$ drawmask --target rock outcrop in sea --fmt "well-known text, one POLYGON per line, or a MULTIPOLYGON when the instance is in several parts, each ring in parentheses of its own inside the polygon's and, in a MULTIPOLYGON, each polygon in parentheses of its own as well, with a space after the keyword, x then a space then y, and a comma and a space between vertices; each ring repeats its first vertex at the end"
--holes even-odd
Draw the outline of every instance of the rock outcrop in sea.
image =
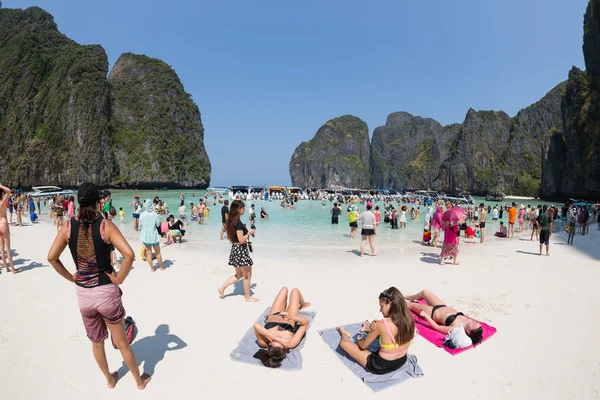
POLYGON ((326 187, 333 186, 356 187, 368 187, 370 182, 369 166, 370 148, 367 123, 356 117, 351 115, 346 115, 328 121, 318 130, 313 139, 302 143, 297 147, 291 159, 289 169, 293 186, 308 187, 326 187))
POLYGON ((100 45, 80 45, 59 32, 52 16, 37 6, 24 9, 0 9, 0 163, 4 166, 0 171, 0 181, 12 187, 39 185, 75 186, 84 181, 92 181, 102 185, 137 187, 207 187, 210 180, 210 163, 203 144, 203 129, 198 109, 184 89, 175 72, 163 62, 143 56, 123 55, 115 65, 108 80, 108 56, 100 45))

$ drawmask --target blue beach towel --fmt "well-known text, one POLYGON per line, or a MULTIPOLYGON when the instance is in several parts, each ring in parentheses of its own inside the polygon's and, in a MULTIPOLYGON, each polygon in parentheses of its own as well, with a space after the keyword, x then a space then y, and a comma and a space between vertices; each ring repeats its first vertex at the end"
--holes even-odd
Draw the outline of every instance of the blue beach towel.
MULTIPOLYGON (((403 382, 408 379, 422 376, 424 374, 417 362, 417 358, 413 355, 408 355, 406 363, 400 369, 385 375, 376 375, 368 372, 345 352, 339 345, 340 339, 340 335, 335 328, 318 331, 322 338, 329 347, 334 350, 336 354, 344 364, 370 388, 375 392, 382 390, 403 382)), ((354 340, 362 327, 362 321, 348 325, 344 325, 343 328, 353 335, 354 340)), ((379 344, 375 342, 369 346, 368 350, 372 352, 379 351, 379 344)))
MULTIPOLYGON (((255 353, 261 348, 258 345, 253 326, 246 333, 236 348, 230 353, 230 358, 234 361, 236 361, 261 366, 263 366, 260 360, 254 357, 255 353)), ((279 369, 293 371, 302 369, 302 358, 301 351, 306 340, 306 334, 297 347, 289 351, 286 358, 283 361, 279 369)), ((316 312, 300 311, 301 316, 310 320, 307 330, 307 335, 316 314, 316 312)), ((269 306, 261 315, 257 320, 260 324, 264 323, 265 318, 270 310, 269 306)))

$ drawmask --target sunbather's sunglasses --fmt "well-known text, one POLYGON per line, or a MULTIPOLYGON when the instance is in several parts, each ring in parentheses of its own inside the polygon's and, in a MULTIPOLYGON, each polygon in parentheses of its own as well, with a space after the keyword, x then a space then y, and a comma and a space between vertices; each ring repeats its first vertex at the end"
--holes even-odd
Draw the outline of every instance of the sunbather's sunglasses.
POLYGON ((393 302, 392 301, 391 297, 383 292, 381 293, 380 294, 380 298, 384 298, 385 299, 389 302, 393 302))

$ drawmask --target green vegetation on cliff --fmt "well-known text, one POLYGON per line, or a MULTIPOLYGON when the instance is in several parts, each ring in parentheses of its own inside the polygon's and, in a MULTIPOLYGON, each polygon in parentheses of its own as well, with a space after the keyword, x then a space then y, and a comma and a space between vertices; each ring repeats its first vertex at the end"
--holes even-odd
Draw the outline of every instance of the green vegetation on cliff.
POLYGON ((126 75, 115 84, 107 80, 108 57, 100 45, 81 46, 59 32, 52 16, 40 8, 32 7, 27 10, 0 8, 0 163, 11 167, 0 170, 0 181, 13 186, 52 184, 75 186, 86 179, 105 185, 110 184, 207 186, 210 178, 210 164, 203 145, 203 130, 198 109, 184 90, 175 72, 159 60, 136 55, 138 61, 144 60, 146 75, 150 77, 145 88, 140 91, 141 75, 130 80, 126 75), (133 110, 128 121, 120 120, 124 109, 133 110))

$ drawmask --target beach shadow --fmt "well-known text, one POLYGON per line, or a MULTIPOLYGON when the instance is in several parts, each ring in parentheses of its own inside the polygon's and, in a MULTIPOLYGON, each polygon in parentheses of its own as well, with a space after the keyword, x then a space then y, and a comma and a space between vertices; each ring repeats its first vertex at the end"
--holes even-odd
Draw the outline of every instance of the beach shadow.
POLYGON ((433 253, 426 253, 422 252, 423 257, 420 258, 421 261, 426 263, 435 264, 439 264, 439 254, 433 253))
POLYGON ((16 266, 23 264, 26 264, 24 263, 31 260, 28 259, 19 259, 15 260, 13 255, 13 264, 16 266))
POLYGON ((174 262, 171 260, 163 260, 163 265, 165 269, 169 269, 172 265, 173 267, 174 262))
POLYGON ((540 253, 533 252, 529 252, 518 250, 515 252, 523 254, 534 255, 538 256, 539 254, 540 253))
POLYGON ((360 258, 360 251, 358 250, 349 250, 346 252, 351 253, 352 253, 360 258))
MULTIPOLYGON (((18 268, 18 272, 23 272, 38 268, 47 268, 48 266, 42 264, 37 262, 31 262, 30 264, 22 267, 18 268)), ((15 265, 17 264, 16 262, 15 265)))
MULTIPOLYGON (((243 287, 243 279, 241 279, 234 283, 234 289, 232 293, 224 295, 224 298, 235 296, 245 296, 244 290, 243 287)), ((256 283, 251 283, 250 292, 252 297, 254 294, 254 290, 256 286, 256 283)))
MULTIPOLYGON (((166 324, 161 324, 156 329, 154 335, 145 337, 135 342, 130 346, 135 356, 139 367, 144 362, 143 373, 152 376, 158 363, 163 360, 167 351, 175 351, 187 347, 187 344, 177 336, 169 333, 169 326, 166 324), (176 344, 173 346, 169 345, 176 344)), ((124 362, 118 372, 120 379, 130 371, 124 362)))

